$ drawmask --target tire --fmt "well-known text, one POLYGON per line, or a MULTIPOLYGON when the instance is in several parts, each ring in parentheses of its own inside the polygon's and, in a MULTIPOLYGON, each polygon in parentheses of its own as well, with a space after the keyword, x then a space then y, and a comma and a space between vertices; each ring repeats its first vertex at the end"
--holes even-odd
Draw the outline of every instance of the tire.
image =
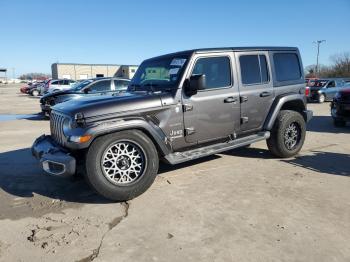
POLYGON ((334 119, 333 122, 335 127, 345 127, 346 126, 346 122, 342 120, 336 119, 334 119))
POLYGON ((158 153, 154 144, 143 132, 136 130, 128 130, 103 136, 96 139, 91 145, 87 152, 85 161, 86 175, 88 182, 97 192, 106 198, 115 201, 126 201, 136 197, 142 194, 151 186, 155 179, 158 171, 159 163, 158 153), (125 179, 133 179, 133 181, 125 181, 125 179), (130 153, 131 149, 135 149, 135 152, 130 153), (113 156, 110 154, 113 150, 113 156), (131 171, 134 164, 133 170, 136 172, 131 171))
POLYGON ((275 156, 281 158, 286 158, 291 157, 297 154, 301 149, 303 145, 305 139, 306 131, 306 124, 303 116, 299 113, 295 111, 286 110, 282 110, 279 114, 277 118, 271 131, 271 136, 267 141, 267 145, 271 153, 275 156))
POLYGON ((32 92, 32 96, 36 97, 39 96, 39 91, 37 90, 33 90, 32 92))
POLYGON ((318 103, 324 103, 326 99, 326 98, 324 94, 320 94, 318 98, 318 103))

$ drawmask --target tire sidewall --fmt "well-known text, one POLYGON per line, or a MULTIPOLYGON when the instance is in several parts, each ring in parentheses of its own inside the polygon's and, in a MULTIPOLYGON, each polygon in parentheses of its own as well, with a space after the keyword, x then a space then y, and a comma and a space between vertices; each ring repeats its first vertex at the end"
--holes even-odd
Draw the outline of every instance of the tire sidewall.
POLYGON ((324 103, 326 99, 325 95, 324 94, 320 94, 319 97, 318 102, 320 103, 324 103))
POLYGON ((301 149, 304 143, 306 134, 306 126, 304 118, 302 117, 300 113, 292 111, 288 111, 287 115, 282 118, 283 119, 280 123, 278 130, 278 136, 277 140, 280 151, 282 152, 285 157, 293 156, 297 154, 301 149), (284 142, 285 142, 285 138, 284 137, 286 128, 293 122, 297 123, 299 127, 300 131, 300 138, 298 143, 294 148, 293 150, 289 150, 286 146, 284 142))
POLYGON ((97 192, 110 199, 115 200, 129 200, 143 193, 153 182, 157 174, 159 165, 158 154, 155 147, 150 139, 140 131, 132 130, 128 131, 122 131, 97 138, 91 145, 87 153, 86 160, 86 175, 89 183, 97 192), (143 174, 134 182, 129 185, 118 185, 114 184, 105 177, 101 165, 101 161, 106 149, 118 141, 129 141, 139 146, 144 154, 146 161, 143 174))

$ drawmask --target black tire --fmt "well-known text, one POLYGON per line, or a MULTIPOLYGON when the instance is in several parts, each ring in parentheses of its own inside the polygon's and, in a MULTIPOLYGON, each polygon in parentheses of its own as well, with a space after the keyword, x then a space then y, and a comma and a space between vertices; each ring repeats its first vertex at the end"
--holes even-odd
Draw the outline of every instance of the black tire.
POLYGON ((142 194, 151 186, 155 179, 158 171, 159 162, 158 153, 154 144, 143 132, 136 130, 128 130, 107 135, 97 138, 91 145, 86 155, 86 160, 85 164, 86 168, 86 177, 90 185, 100 194, 106 198, 115 201, 126 201, 136 197, 142 194), (134 181, 123 185, 119 184, 115 181, 110 181, 114 178, 108 178, 103 170, 102 159, 106 153, 107 149, 117 143, 125 143, 125 142, 139 148, 144 157, 142 157, 143 168, 138 178, 134 181))
POLYGON ((318 103, 324 103, 326 100, 326 98, 324 94, 320 94, 318 97, 318 103))
POLYGON ((270 151, 274 156, 282 158, 286 158, 291 157, 297 154, 301 149, 303 145, 305 139, 306 131, 306 124, 304 119, 302 115, 295 111, 286 110, 282 110, 279 114, 277 118, 271 131, 271 136, 267 141, 267 145, 270 151), (297 134, 295 140, 295 145, 288 148, 288 142, 285 138, 286 132, 288 132, 287 136, 288 136, 290 127, 297 129, 297 134))
POLYGON ((338 119, 334 119, 333 122, 335 127, 345 127, 346 126, 346 122, 342 120, 338 119))

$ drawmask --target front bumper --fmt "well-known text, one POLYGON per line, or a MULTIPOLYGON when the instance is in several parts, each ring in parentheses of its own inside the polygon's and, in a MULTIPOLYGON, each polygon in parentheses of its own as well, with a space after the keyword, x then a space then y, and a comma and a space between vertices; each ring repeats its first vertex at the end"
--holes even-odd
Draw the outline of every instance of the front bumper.
POLYGON ((68 152, 58 145, 56 143, 50 136, 42 135, 41 137, 37 138, 31 148, 32 154, 35 158, 39 160, 44 171, 51 175, 65 177, 71 176, 75 174, 76 170, 76 159, 69 154, 68 152))

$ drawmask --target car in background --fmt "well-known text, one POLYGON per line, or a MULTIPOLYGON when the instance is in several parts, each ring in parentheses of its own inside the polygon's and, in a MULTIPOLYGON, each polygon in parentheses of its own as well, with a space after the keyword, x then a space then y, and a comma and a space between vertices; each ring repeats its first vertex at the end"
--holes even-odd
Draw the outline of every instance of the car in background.
POLYGON ((27 85, 20 88, 20 92, 25 94, 29 94, 34 96, 38 96, 40 93, 38 91, 42 85, 46 84, 45 83, 44 81, 40 81, 40 82, 31 83, 27 85))
POLYGON ((75 85, 71 89, 49 93, 48 93, 41 98, 40 101, 42 113, 49 116, 51 109, 51 107, 57 104, 73 99, 77 99, 83 97, 89 96, 104 95, 112 94, 125 91, 127 90, 130 83, 130 79, 118 78, 112 77, 114 78, 99 78, 89 79, 82 81, 75 85))
POLYGON ((52 80, 47 83, 44 88, 45 88, 44 92, 42 93, 50 93, 69 89, 74 85, 75 81, 70 79, 59 79, 55 80, 52 80))
POLYGON ((315 80, 314 86, 310 86, 310 93, 309 100, 314 101, 318 101, 316 102, 322 103, 326 101, 331 101, 334 97, 337 92, 345 85, 345 81, 342 79, 334 79, 331 78, 327 79, 321 79, 315 80))
POLYGON ((331 113, 334 123, 334 125, 338 127, 342 127, 346 125, 346 122, 350 122, 350 83, 347 83, 341 90, 337 92, 331 104, 331 113))

